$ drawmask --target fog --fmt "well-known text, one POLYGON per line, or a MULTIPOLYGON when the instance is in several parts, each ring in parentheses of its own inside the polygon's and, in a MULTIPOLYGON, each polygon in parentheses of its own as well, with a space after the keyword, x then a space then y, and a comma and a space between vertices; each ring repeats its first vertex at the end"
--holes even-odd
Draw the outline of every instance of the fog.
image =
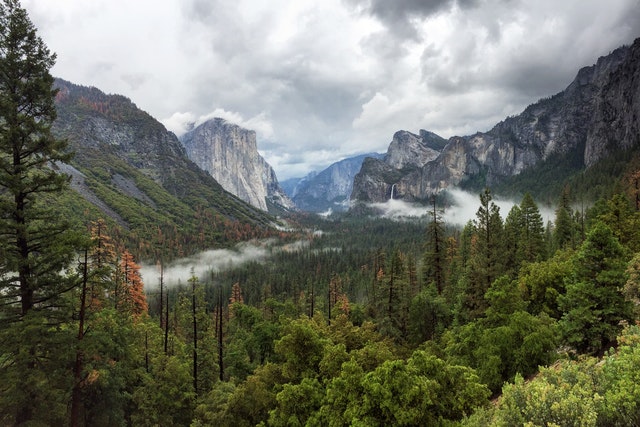
MULTIPOLYGON (((203 281, 213 272, 218 272, 230 269, 251 261, 265 262, 275 253, 283 251, 291 252, 304 250, 309 247, 309 240, 301 240, 284 244, 274 239, 267 240, 243 242, 230 249, 215 249, 204 251, 193 256, 175 260, 164 266, 164 283, 169 286, 187 282, 193 274, 203 281)), ((438 207, 441 217, 445 224, 456 226, 464 226, 467 222, 476 219, 476 213, 480 205, 479 195, 454 188, 446 190, 450 204, 444 209, 438 207)), ((378 212, 380 217, 388 218, 399 221, 420 218, 427 219, 431 207, 416 203, 412 203, 397 199, 393 199, 382 203, 369 204, 378 212)), ((142 264, 141 269, 141 274, 147 289, 157 288, 159 283, 160 271, 158 266, 142 264)), ((521 201, 494 199, 494 203, 500 208, 500 214, 504 221, 512 207, 521 201)), ((545 223, 555 218, 554 208, 537 205, 545 223)), ((315 230, 313 235, 321 235, 323 231, 315 230)))
MULTIPOLYGON (((280 251, 298 251, 308 247, 309 242, 303 240, 285 244, 278 244, 275 239, 268 240, 244 242, 237 244, 233 249, 214 249, 201 252, 193 256, 175 260, 164 266, 163 277, 164 283, 169 286, 174 286, 180 283, 184 284, 194 275, 203 281, 213 272, 225 271, 251 261, 264 262, 274 253, 280 251)), ((159 284, 160 272, 159 266, 143 264, 140 271, 143 280, 147 289, 157 288, 159 284)))
MULTIPOLYGON (((444 222, 449 225, 460 226, 464 226, 467 222, 476 218, 476 213, 480 205, 480 201, 479 194, 472 193, 455 188, 446 190, 450 204, 443 210, 442 206, 437 207, 441 215, 444 222)), ((416 203, 408 202, 398 199, 391 199, 381 203, 373 203, 369 205, 377 211, 381 217, 397 220, 402 220, 410 218, 419 218, 427 215, 431 207, 416 203)), ((499 207, 501 216, 504 220, 514 205, 520 204, 521 200, 507 200, 494 197, 493 202, 499 207)), ((553 207, 542 206, 538 205, 538 208, 545 223, 554 219, 555 215, 553 207)))

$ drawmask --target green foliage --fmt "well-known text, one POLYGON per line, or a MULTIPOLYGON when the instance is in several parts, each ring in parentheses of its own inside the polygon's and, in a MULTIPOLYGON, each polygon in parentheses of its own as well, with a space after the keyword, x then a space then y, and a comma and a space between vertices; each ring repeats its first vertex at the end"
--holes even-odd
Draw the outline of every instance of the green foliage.
POLYGON ((560 319, 563 313, 559 307, 558 298, 566 292, 565 283, 567 279, 573 271, 574 265, 571 259, 573 254, 569 251, 558 251, 553 257, 545 261, 537 262, 525 265, 521 269, 518 276, 518 283, 523 292, 528 305, 528 311, 535 315, 540 313, 544 313, 555 319, 560 319))
POLYGON ((448 302, 442 295, 438 295, 435 285, 431 284, 424 289, 412 299, 409 311, 409 341, 416 345, 428 340, 432 340, 441 335, 451 324, 453 316, 448 302))
POLYGON ((625 251, 614 236, 610 228, 600 222, 593 226, 575 257, 574 275, 566 286, 566 294, 559 297, 560 308, 564 311, 560 324, 565 341, 575 347, 579 352, 598 353, 606 350, 615 343, 615 338, 621 329, 620 322, 630 320, 631 308, 621 292, 627 278, 625 273, 626 261, 625 251))
POLYGON ((347 381, 344 377, 335 384, 348 388, 341 390, 340 396, 350 396, 344 412, 347 418, 328 419, 328 425, 367 425, 371 426, 396 425, 444 425, 447 421, 460 419, 476 407, 486 404, 489 391, 481 384, 472 369, 456 366, 452 366, 441 360, 422 351, 416 351, 406 362, 399 360, 385 362, 373 371, 361 374, 357 368, 350 374, 357 377, 347 381))
POLYGON ((446 260, 446 256, 445 233, 441 217, 436 207, 435 196, 432 200, 432 208, 429 213, 432 218, 428 225, 424 255, 423 260, 423 282, 426 284, 434 283, 439 294, 441 294, 443 290, 445 282, 445 274, 447 267, 445 264, 446 260))
POLYGON ((283 375, 291 381, 299 381, 304 378, 313 377, 319 372, 319 365, 323 355, 323 350, 326 343, 314 325, 314 319, 301 319, 292 321, 283 327, 282 338, 275 343, 275 351, 277 355, 284 359, 282 370, 283 375))
POLYGON ((31 418, 27 421, 35 425, 64 424, 72 379, 66 366, 71 357, 73 332, 63 327, 48 324, 47 320, 35 312, 31 312, 23 317, 21 321, 3 325, 0 359, 0 425, 16 425, 16 416, 26 403, 31 410, 31 418))
POLYGON ((640 375, 638 368, 640 361, 640 329, 636 325, 625 330, 618 339, 619 346, 616 351, 611 353, 605 357, 599 384, 604 399, 599 418, 599 425, 614 426, 640 426, 640 375))
POLYGON ((294 427, 307 425, 307 421, 320 406, 324 395, 324 388, 316 378, 305 378, 298 384, 285 384, 280 392, 276 395, 277 405, 276 409, 270 411, 269 422, 270 426, 294 427))
POLYGON ((192 385, 192 379, 189 365, 179 358, 173 356, 159 355, 152 363, 152 371, 142 376, 142 386, 136 388, 132 398, 138 410, 133 414, 132 421, 135 425, 146 426, 164 425, 169 426, 182 426, 190 424, 193 417, 193 410, 195 402, 195 395, 192 385))
POLYGON ((39 36, 27 13, 16 0, 5 0, 0 5, 0 134, 0 340, 0 380, 3 384, 0 394, 0 409, 3 425, 40 425, 49 421, 54 424, 64 422, 65 402, 73 379, 63 374, 68 355, 67 351, 73 344, 72 335, 64 324, 70 314, 68 292, 77 284, 75 276, 63 274, 73 261, 74 250, 81 242, 80 236, 64 219, 57 217, 47 205, 45 195, 63 191, 69 178, 51 166, 56 163, 70 161, 66 140, 52 137, 51 126, 56 117, 54 102, 53 78, 49 72, 56 59, 39 36))
POLYGON ((602 361, 592 357, 582 357, 572 361, 566 360, 558 362, 550 367, 542 368, 536 376, 526 382, 519 374, 513 383, 504 385, 500 399, 492 409, 477 412, 463 421, 463 426, 483 426, 487 425, 504 426, 522 425, 541 426, 637 426, 640 422, 640 392, 638 386, 637 366, 640 361, 640 329, 636 326, 626 328, 618 338, 620 345, 616 351, 606 355, 602 361))
POLYGON ((485 296, 490 305, 486 312, 486 317, 456 328, 451 329, 442 337, 442 345, 447 356, 451 363, 474 367, 483 383, 488 385, 492 391, 497 392, 505 381, 512 380, 516 374, 529 375, 535 372, 539 365, 546 365, 554 360, 558 336, 555 322, 546 315, 534 316, 523 310, 524 304, 514 281, 504 277, 495 281, 485 296))
POLYGON ((625 298, 632 306, 635 319, 640 319, 640 253, 636 253, 627 265, 626 273, 629 277, 623 287, 622 292, 625 298))
POLYGON ((516 251, 517 255, 517 260, 519 263, 540 261, 546 257, 543 220, 538 208, 532 197, 527 193, 523 198, 520 205, 520 213, 516 235, 517 247, 516 251))
POLYGON ((481 317, 487 307, 484 296, 491 283, 505 271, 504 258, 503 222, 499 212, 499 207, 493 202, 490 190, 487 188, 480 196, 480 206, 477 211, 472 240, 470 258, 467 266, 468 270, 466 274, 466 288, 463 303, 464 317, 470 320, 481 317))
MULTIPOLYGON (((500 407, 494 425, 510 426, 515 425, 531 425, 540 426, 549 425, 585 427, 590 426, 596 426, 597 416, 597 408, 602 397, 594 393, 593 378, 589 373, 577 369, 575 365, 561 366, 554 368, 542 369, 539 377, 530 384, 526 384, 521 376, 517 377, 514 384, 509 384, 504 387, 500 407)), ((582 368, 590 366, 585 364, 582 368)))
POLYGON ((597 203, 589 212, 590 216, 603 223, 608 226, 621 244, 633 251, 640 251, 640 212, 634 210, 630 201, 624 194, 615 194, 609 199, 603 200, 597 203))

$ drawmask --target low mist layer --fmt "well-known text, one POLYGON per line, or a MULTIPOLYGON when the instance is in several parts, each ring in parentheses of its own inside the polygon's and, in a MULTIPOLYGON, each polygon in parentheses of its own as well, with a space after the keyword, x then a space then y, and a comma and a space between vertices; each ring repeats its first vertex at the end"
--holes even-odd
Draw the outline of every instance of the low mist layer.
MULTIPOLYGON (((460 226, 464 226, 467 222, 476 218, 476 213, 480 205, 479 194, 472 193, 456 188, 446 189, 451 204, 442 211, 442 207, 438 207, 442 216, 443 221, 449 225, 460 226)), ((383 203, 375 203, 368 205, 380 213, 381 217, 397 220, 401 220, 409 218, 419 218, 427 215, 431 208, 430 206, 426 206, 418 203, 408 202, 398 199, 390 199, 383 203)), ((500 214, 504 220, 514 205, 520 204, 520 201, 499 199, 492 200, 500 209, 500 214)), ((555 215, 553 208, 549 207, 538 206, 541 214, 545 222, 553 219, 555 215)))

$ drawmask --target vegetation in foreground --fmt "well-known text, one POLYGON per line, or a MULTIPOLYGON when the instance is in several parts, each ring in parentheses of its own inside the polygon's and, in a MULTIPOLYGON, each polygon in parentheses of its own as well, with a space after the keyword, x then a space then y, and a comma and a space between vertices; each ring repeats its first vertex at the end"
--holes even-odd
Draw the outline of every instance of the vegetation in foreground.
POLYGON ((7 425, 137 426, 272 425, 469 425, 639 425, 640 419, 638 380, 640 329, 637 324, 640 295, 640 220, 637 175, 629 175, 629 194, 620 191, 603 199, 584 215, 572 211, 569 191, 563 191, 553 224, 544 224, 533 198, 527 195, 503 218, 488 189, 481 193, 476 218, 460 230, 446 228, 434 204, 426 224, 340 218, 322 225, 328 232, 310 237, 310 243, 272 254, 269 262, 254 262, 203 278, 192 275, 180 286, 167 289, 160 261, 158 292, 146 294, 135 258, 104 220, 92 220, 83 228, 67 223, 48 208, 48 196, 64 194, 66 178, 48 165, 69 160, 65 143, 50 136, 55 113, 50 69, 54 60, 16 0, 4 0, 0 7, 0 205, 0 423, 7 425))

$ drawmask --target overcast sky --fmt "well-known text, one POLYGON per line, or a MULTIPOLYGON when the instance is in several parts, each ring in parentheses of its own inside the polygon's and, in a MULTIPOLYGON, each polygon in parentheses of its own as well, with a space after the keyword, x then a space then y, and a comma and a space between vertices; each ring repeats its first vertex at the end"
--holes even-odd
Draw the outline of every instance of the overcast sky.
POLYGON ((600 57, 640 36, 640 0, 233 0, 21 0, 44 41, 58 56, 52 74, 69 81, 124 95, 179 135, 186 124, 220 116, 257 132, 258 150, 275 169, 279 179, 303 176, 312 169, 319 170, 343 158, 372 151, 385 152, 395 130, 416 132, 424 128, 447 138, 487 130, 507 116, 520 113, 528 104, 566 88, 582 66, 592 65, 600 57))

